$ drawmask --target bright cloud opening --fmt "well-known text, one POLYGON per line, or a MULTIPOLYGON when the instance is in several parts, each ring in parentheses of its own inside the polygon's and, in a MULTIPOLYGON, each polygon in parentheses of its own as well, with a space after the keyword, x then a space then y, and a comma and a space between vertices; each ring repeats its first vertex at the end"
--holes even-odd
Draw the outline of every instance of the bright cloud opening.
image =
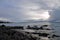
POLYGON ((43 14, 41 14, 42 19, 44 20, 48 20, 50 17, 49 12, 43 12, 43 14))
POLYGON ((50 17, 49 12, 47 11, 42 12, 38 13, 40 12, 31 11, 29 13, 28 11, 29 18, 35 20, 48 20, 50 17))

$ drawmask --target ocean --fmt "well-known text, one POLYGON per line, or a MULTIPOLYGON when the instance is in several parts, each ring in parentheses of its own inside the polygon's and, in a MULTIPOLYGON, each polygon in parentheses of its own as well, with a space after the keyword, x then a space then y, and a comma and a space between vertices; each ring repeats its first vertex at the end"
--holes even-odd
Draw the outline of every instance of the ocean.
MULTIPOLYGON (((54 29, 56 35, 60 35, 60 22, 21 22, 19 23, 1 23, 0 25, 5 24, 3 25, 10 26, 24 26, 26 29, 27 25, 33 26, 36 25, 39 27, 43 25, 48 25, 54 29)), ((60 40, 60 38, 57 39, 60 40)))

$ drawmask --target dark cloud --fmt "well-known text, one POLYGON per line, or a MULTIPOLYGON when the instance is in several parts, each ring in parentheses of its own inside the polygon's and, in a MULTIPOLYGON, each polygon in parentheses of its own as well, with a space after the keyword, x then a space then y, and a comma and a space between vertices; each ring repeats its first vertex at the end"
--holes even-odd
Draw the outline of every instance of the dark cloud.
POLYGON ((51 13, 50 11, 51 18, 50 19, 54 20, 52 21, 56 21, 60 20, 60 8, 56 8, 58 9, 54 9, 51 13))

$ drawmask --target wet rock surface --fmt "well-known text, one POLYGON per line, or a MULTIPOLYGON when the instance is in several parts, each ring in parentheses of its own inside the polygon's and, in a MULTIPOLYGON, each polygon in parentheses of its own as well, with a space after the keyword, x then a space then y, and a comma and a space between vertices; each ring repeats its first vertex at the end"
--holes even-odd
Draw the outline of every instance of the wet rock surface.
POLYGON ((0 28, 0 40, 36 40, 36 38, 34 38, 31 36, 29 36, 24 33, 15 31, 8 29, 4 28, 0 28))

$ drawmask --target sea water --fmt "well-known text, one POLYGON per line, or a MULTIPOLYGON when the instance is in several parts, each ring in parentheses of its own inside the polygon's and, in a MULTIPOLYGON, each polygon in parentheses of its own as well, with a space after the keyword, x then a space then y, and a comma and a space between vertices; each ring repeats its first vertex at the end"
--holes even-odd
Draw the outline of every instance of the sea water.
MULTIPOLYGON (((48 25, 54 29, 56 35, 60 35, 60 22, 21 22, 17 23, 0 23, 0 25, 5 24, 3 25, 10 26, 22 26, 27 27, 25 26, 30 25, 31 27, 35 25, 37 25, 39 27, 43 25, 48 25)), ((60 38, 57 39, 60 40, 60 38)))

